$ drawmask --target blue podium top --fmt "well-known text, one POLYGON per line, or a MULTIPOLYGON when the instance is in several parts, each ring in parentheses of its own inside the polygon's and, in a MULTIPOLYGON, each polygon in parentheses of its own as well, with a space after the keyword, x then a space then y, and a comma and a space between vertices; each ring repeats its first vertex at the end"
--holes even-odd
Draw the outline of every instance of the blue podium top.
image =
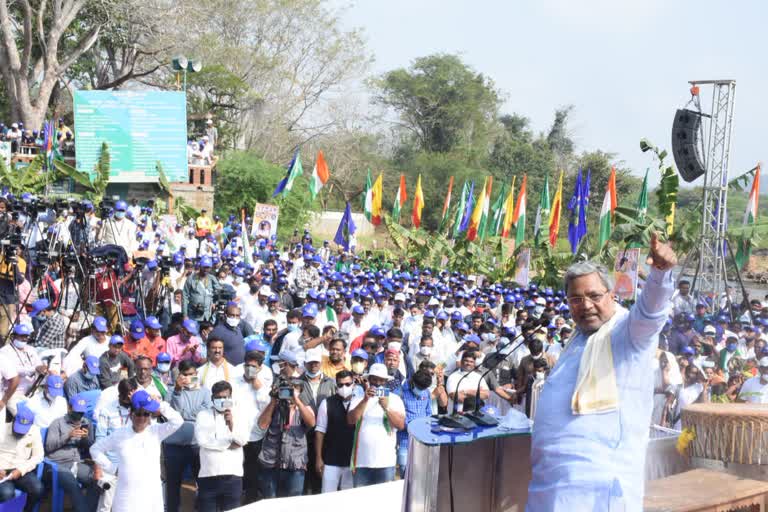
POLYGON ((511 430, 501 429, 497 427, 476 427, 472 430, 454 429, 448 429, 438 424, 438 420, 431 417, 417 418, 408 424, 408 433, 424 445, 431 446, 450 445, 471 443, 477 440, 514 436, 530 436, 531 432, 530 428, 519 430, 511 430))

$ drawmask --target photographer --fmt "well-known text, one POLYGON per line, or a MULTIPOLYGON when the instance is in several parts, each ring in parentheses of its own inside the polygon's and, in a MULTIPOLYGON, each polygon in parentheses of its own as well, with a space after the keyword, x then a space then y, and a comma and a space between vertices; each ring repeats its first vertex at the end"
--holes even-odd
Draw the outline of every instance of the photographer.
POLYGON ((198 272, 189 276, 186 281, 183 290, 183 304, 182 308, 184 316, 198 321, 213 321, 213 314, 214 296, 218 291, 220 287, 219 282, 214 276, 209 273, 213 265, 212 260, 209 256, 205 256, 200 259, 198 272))
POLYGON ((102 226, 97 239, 103 245, 108 245, 113 244, 123 247, 127 253, 131 253, 136 249, 137 245, 136 233, 137 229, 136 224, 131 220, 126 218, 127 202, 120 200, 115 203, 114 212, 113 216, 103 219, 102 226))
POLYGON ((300 397, 303 386, 302 381, 285 376, 294 371, 297 365, 292 352, 282 355, 285 365, 270 394, 271 400, 258 419, 258 426, 266 431, 259 458, 262 468, 260 482, 263 498, 298 496, 303 492, 305 473, 308 465, 307 432, 315 426, 315 415, 310 407, 300 397))
MULTIPOLYGON (((46 457, 67 470, 58 471, 58 481, 65 493, 70 498, 74 512, 89 512, 95 510, 99 495, 99 488, 95 485, 100 476, 100 471, 94 471, 84 460, 84 456, 95 440, 95 429, 91 422, 85 416, 87 402, 81 395, 77 394, 70 399, 68 414, 53 421, 49 427, 45 441, 45 451, 46 457), (75 474, 67 469, 76 467, 75 474)), ((49 482, 52 477, 51 471, 46 467, 45 479, 49 482)))
POLYGON ((18 254, 20 250, 19 246, 9 245, 4 245, 0 251, 0 335, 4 339, 7 337, 12 323, 16 315, 16 309, 19 299, 17 292, 17 286, 24 281, 24 275, 26 271, 26 262, 18 254))

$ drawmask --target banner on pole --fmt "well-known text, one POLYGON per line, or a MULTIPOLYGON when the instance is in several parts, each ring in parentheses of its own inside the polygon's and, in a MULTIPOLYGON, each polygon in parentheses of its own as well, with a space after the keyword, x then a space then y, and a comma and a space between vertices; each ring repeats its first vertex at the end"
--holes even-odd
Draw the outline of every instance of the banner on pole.
POLYGON ((252 221, 251 236, 254 240, 258 238, 270 239, 272 235, 276 235, 277 231, 279 212, 279 206, 268 204, 257 203, 254 208, 254 212, 252 221))
POLYGON ((517 257, 514 281, 521 286, 529 286, 529 273, 531 249, 529 248, 524 248, 518 253, 517 257))
POLYGON ((637 292, 638 274, 640 252, 640 248, 626 249, 617 253, 614 269, 614 275, 615 283, 613 293, 622 300, 634 300, 637 292))

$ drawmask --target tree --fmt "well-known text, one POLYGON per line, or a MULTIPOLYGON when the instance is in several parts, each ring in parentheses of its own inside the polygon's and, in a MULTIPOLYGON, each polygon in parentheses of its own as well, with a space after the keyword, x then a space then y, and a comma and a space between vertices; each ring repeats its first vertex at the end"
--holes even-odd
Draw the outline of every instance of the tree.
POLYGON ((554 121, 547 136, 547 142, 551 150, 554 154, 559 168, 569 168, 570 158, 573 154, 574 148, 574 144, 568 133, 567 124, 568 118, 574 107, 570 105, 556 110, 554 121))
POLYGON ((272 194, 277 184, 285 175, 286 169, 263 160, 252 153, 241 151, 231 151, 217 163, 217 184, 214 198, 215 210, 223 217, 243 207, 252 212, 255 203, 277 203, 280 207, 280 214, 278 226, 278 236, 283 240, 287 239, 295 228, 303 228, 313 212, 313 206, 310 200, 307 179, 301 178, 296 180, 290 193, 283 199, 272 200, 272 194))
POLYGON ((375 100, 385 106, 392 109, 399 115, 400 125, 414 137, 419 149, 427 152, 446 153, 461 150, 465 153, 467 162, 478 161, 486 157, 488 140, 496 125, 497 112, 501 101, 500 95, 491 79, 473 70, 454 55, 438 54, 417 58, 409 69, 397 69, 389 72, 371 82, 376 92, 375 100))
POLYGON ((101 24, 96 24, 81 31, 76 21, 80 12, 90 4, 87 0, 43 0, 35 7, 27 0, 16 3, 0 0, 0 68, 5 84, 7 96, 10 102, 12 119, 19 119, 32 129, 42 126, 52 93, 59 79, 97 40, 101 30, 101 24))

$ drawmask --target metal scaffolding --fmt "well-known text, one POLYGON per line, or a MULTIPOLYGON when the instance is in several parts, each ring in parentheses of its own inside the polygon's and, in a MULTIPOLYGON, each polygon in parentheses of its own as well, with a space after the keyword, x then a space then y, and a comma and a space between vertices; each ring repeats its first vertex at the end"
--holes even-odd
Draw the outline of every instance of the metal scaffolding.
MULTIPOLYGON (((728 250, 725 244, 727 225, 727 198, 729 175, 730 148, 732 136, 736 80, 704 80, 689 82, 695 88, 704 85, 712 85, 712 106, 710 114, 702 112, 698 97, 694 100, 703 119, 710 118, 708 123, 702 123, 702 133, 707 124, 705 163, 701 233, 698 254, 698 269, 695 287, 699 294, 717 297, 723 292, 726 280, 726 263, 728 256, 728 250)), ((704 136, 700 142, 704 145, 704 136)))

